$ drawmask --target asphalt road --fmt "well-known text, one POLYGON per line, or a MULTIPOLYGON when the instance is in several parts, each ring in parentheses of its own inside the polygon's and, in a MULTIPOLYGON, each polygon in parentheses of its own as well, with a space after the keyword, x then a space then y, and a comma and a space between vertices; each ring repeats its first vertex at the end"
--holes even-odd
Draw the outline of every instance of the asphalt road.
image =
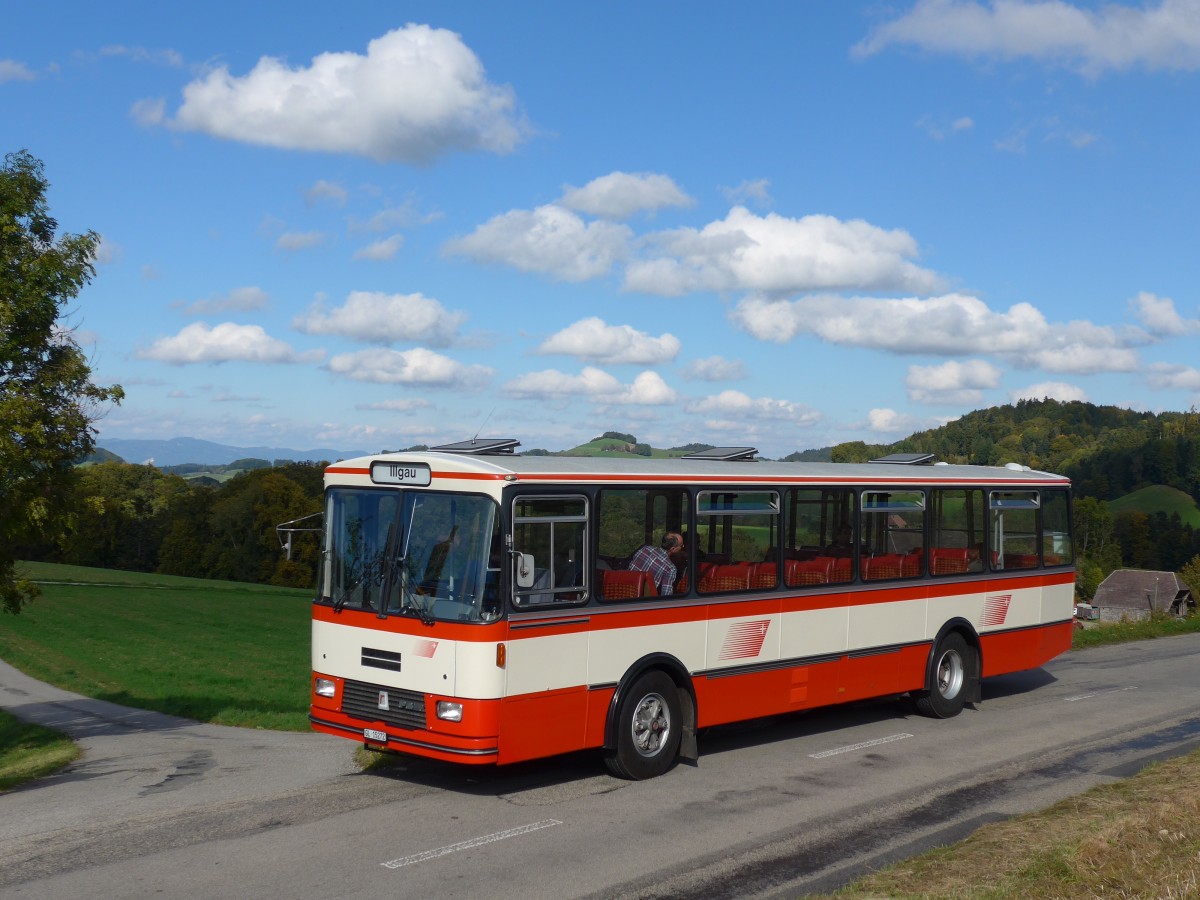
POLYGON ((1067 654, 1043 669, 985 681, 983 704, 949 721, 917 717, 900 701, 880 701, 713 730, 700 738, 700 760, 652 781, 633 783, 609 777, 596 754, 581 754, 501 769, 460 768, 413 759, 377 775, 353 772, 351 742, 329 737, 220 728, 91 701, 41 684, 0 663, 0 707, 72 734, 85 748, 84 758, 63 773, 0 797, 0 896, 49 898, 108 897, 432 897, 543 898, 592 897, 783 897, 834 888, 869 868, 963 836, 983 823, 1041 807, 1091 786, 1135 773, 1148 762, 1200 747, 1200 713, 1193 692, 1200 679, 1200 636, 1186 636, 1067 654))

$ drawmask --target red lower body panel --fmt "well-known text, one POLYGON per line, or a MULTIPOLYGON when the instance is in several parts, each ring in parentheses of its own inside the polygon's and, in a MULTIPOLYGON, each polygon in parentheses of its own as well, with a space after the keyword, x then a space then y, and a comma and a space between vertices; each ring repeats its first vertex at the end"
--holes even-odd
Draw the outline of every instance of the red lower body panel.
MULTIPOLYGON (((436 719, 436 696, 427 695, 426 729, 401 729, 344 715, 336 706, 312 706, 310 718, 315 730, 364 742, 364 728, 385 732, 387 744, 366 740, 373 745, 422 757, 469 764, 511 763, 604 746, 608 716, 615 690, 612 686, 594 689, 582 686, 489 701, 463 701, 463 722, 450 724, 436 719)), ((699 728, 923 689, 931 644, 918 644, 885 651, 846 655, 805 665, 702 675, 693 678, 699 728)), ((1072 622, 1067 622, 980 636, 984 677, 1036 668, 1071 648, 1072 622)))
POLYGON ((857 656, 844 656, 803 666, 732 675, 716 674, 694 679, 698 705, 698 727, 704 727, 920 689, 923 684, 928 644, 857 656))
POLYGON ((1073 632, 1073 621, 1066 621, 1022 630, 982 635, 980 639, 983 659, 983 677, 1037 668, 1071 648, 1073 632))

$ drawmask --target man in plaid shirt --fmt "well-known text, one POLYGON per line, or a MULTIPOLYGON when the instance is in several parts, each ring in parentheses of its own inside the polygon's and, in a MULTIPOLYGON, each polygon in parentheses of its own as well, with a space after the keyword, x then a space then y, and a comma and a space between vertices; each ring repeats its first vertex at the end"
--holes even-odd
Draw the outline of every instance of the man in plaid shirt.
POLYGON ((650 572, 659 595, 669 595, 673 593, 674 585, 678 572, 676 560, 681 560, 684 547, 683 537, 679 533, 669 532, 664 535, 660 546, 646 545, 640 548, 631 559, 628 568, 633 570, 650 572))

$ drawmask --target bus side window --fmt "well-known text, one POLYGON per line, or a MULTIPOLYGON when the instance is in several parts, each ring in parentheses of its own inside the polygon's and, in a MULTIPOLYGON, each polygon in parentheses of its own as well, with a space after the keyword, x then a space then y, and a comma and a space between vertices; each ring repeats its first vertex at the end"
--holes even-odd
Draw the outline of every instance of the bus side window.
POLYGON ((686 492, 677 488, 661 487, 649 489, 633 489, 617 488, 600 490, 597 499, 598 557, 594 574, 598 599, 605 601, 643 598, 650 596, 677 596, 688 592, 689 549, 686 522, 688 500, 686 492), (651 567, 655 569, 652 588, 645 587, 643 579, 633 576, 610 576, 605 573, 651 567), (667 534, 680 534, 684 541, 684 551, 667 553, 662 546, 667 534), (657 559, 653 567, 647 558, 657 559), (675 568, 673 579, 670 569, 675 568))
POLYGON ((896 579, 919 576, 925 571, 924 536, 925 526, 925 495, 922 490, 905 491, 867 491, 863 493, 860 519, 863 555, 860 561, 860 572, 864 580, 896 579))
POLYGON ((517 497, 513 504, 513 602, 519 609, 550 604, 583 602, 588 596, 586 572, 588 502, 585 496, 526 495, 517 497))
POLYGON ((997 570, 1036 568, 1039 564, 1039 546, 1040 538, 1037 525, 1040 505, 1040 497, 1038 491, 992 491, 989 499, 990 511, 990 546, 992 557, 992 567, 997 570))
POLYGON ((1042 492, 1042 545, 1043 561, 1046 566, 1069 564, 1074 562, 1074 556, 1070 522, 1069 498, 1066 490, 1048 490, 1042 492))
POLYGON ((780 526, 780 495, 774 491, 750 491, 712 490, 700 492, 697 497, 697 554, 700 565, 699 592, 706 593, 774 589, 779 581, 777 561, 780 526))
POLYGON ((852 558, 855 549, 854 526, 854 491, 843 488, 797 488, 785 493, 786 524, 783 545, 784 584, 789 587, 800 587, 853 581, 852 558))
POLYGON ((984 513, 984 492, 979 489, 956 489, 934 489, 930 494, 932 507, 931 540, 928 557, 930 574, 936 577, 968 573, 982 572, 986 521, 984 513))

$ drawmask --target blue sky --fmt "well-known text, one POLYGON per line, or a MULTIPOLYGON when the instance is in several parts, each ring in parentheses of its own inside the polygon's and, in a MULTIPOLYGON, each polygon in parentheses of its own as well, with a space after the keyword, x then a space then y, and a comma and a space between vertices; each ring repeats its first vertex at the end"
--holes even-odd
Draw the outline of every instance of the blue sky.
POLYGON ((934 0, 858 3, 808 1, 753 4, 376 3, 6 4, 0 39, 0 150, 26 149, 44 161, 60 231, 101 234, 97 273, 64 322, 92 355, 97 381, 124 384, 128 398, 97 424, 103 438, 196 436, 231 444, 379 450, 490 434, 519 438, 525 448, 565 449, 615 428, 661 448, 691 442, 756 446, 768 457, 845 441, 889 442, 987 406, 1046 396, 1157 411, 1187 409, 1200 400, 1197 212, 1200 208, 1200 0, 1118 3, 934 0))

